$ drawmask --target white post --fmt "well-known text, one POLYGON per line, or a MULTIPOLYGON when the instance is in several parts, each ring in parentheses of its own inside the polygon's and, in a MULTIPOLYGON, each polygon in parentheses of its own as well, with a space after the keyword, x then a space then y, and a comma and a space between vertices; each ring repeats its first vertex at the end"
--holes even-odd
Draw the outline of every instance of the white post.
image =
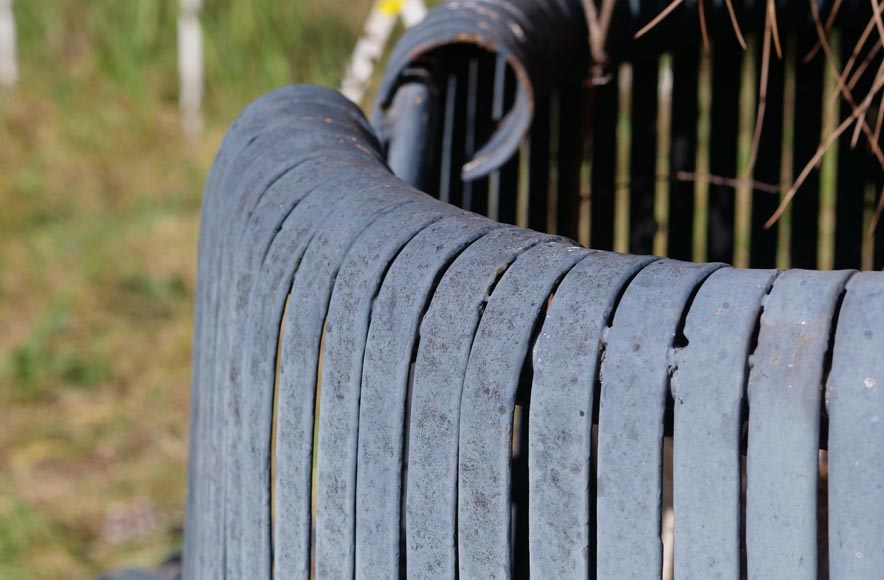
POLYGON ((16 84, 18 77, 18 72, 16 58, 16 35, 14 18, 12 10, 12 0, 0 0, 0 87, 10 88, 16 84))
POLYGON ((201 112, 204 76, 202 37, 199 15, 202 0, 180 0, 180 11, 178 19, 178 60, 180 87, 179 104, 182 117, 182 122, 185 132, 192 136, 201 133, 203 122, 201 112))
POLYGON ((421 21, 426 14, 426 8, 423 0, 375 0, 360 38, 357 43, 341 86, 341 93, 357 104, 361 102, 366 88, 370 82, 374 69, 395 26, 397 19, 401 16, 406 27, 410 27, 421 21))

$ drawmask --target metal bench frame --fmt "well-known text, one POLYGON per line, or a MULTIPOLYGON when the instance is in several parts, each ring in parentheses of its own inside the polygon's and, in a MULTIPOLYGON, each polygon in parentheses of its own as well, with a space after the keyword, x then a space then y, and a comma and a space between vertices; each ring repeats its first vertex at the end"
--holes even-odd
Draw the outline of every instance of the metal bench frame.
MULTIPOLYGON (((720 263, 697 263, 584 249, 568 239, 509 226, 432 198, 392 175, 383 146, 358 109, 332 90, 301 86, 277 90, 252 103, 230 127, 208 178, 203 205, 196 314, 190 462, 184 578, 511 578, 660 578, 663 563, 660 537, 665 435, 674 439, 675 578, 816 578, 825 558, 830 579, 873 579, 884 569, 884 362, 884 274, 874 272, 736 269, 720 263), (819 449, 828 449, 828 517, 818 518, 819 449), (828 555, 817 549, 820 521, 828 526, 828 555), (747 490, 742 500, 742 456, 747 490)), ((523 137, 526 125, 515 116, 471 168, 503 167, 499 152, 523 137)), ((453 7, 476 16, 455 21, 460 27, 479 26, 495 2, 462 2, 453 7)), ((509 26, 494 30, 530 44, 527 24, 550 28, 533 15, 519 33, 509 26)), ((404 147, 392 165, 414 169, 404 147)), ((543 61, 524 68, 526 79, 543 68, 543 61)), ((535 45, 516 60, 536 58, 535 45)))

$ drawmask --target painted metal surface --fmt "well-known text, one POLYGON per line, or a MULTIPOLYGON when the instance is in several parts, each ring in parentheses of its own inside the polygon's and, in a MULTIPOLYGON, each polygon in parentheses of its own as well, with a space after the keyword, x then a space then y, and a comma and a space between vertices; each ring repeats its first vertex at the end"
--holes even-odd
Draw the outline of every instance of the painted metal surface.
POLYGON ((597 569, 599 577, 632 579, 656 577, 662 571, 661 508, 663 463, 662 453, 664 412, 669 393, 671 362, 669 354, 678 336, 680 319, 696 288, 713 272, 722 266, 717 264, 694 264, 661 259, 641 271, 627 288, 615 313, 600 371, 601 383, 598 442, 597 517, 597 569))
POLYGON ((440 281, 421 323, 420 342, 414 367, 409 424, 408 469, 406 504, 406 551, 408 578, 453 579, 457 573, 456 547, 458 435, 462 387, 475 334, 487 302, 499 279, 517 257, 547 237, 542 234, 514 228, 506 228, 489 233, 466 249, 450 266, 440 281))
POLYGON ((653 262, 654 258, 598 252, 586 257, 567 274, 555 292, 533 350, 533 374, 529 427, 529 521, 531 578, 587 578, 594 563, 594 530, 590 530, 590 499, 588 491, 593 488, 591 432, 600 359, 604 350, 609 324, 623 290, 640 270, 653 262))
POLYGON ((675 368, 671 380, 674 403, 674 461, 673 472, 675 528, 676 534, 674 563, 676 577, 739 580, 741 575, 741 445, 748 374, 747 361, 754 347, 753 341, 765 299, 778 273, 767 270, 750 271, 727 268, 713 273, 699 290, 687 315, 683 332, 687 344, 673 352, 675 368))
POLYGON ((259 99, 230 127, 207 182, 201 235, 195 335, 191 450, 184 578, 515 578, 660 578, 662 564, 660 541, 665 437, 674 436, 675 540, 677 577, 816 578, 820 525, 827 523, 832 578, 876 578, 884 564, 884 469, 881 455, 880 334, 884 276, 872 273, 747 270, 586 250, 564 239, 498 224, 440 202, 394 178, 364 117, 341 96, 322 89, 293 86, 259 99), (829 518, 817 514, 820 447, 829 448, 829 518), (747 453, 746 566, 741 563, 741 454, 747 453), (598 422, 598 453, 593 457, 593 423, 598 422), (740 441, 748 419, 748 450, 740 441))
POLYGON ((452 216, 429 227, 419 234, 403 249, 389 269, 373 306, 363 365, 357 459, 356 516, 356 578, 368 580, 376 578, 399 578, 401 484, 407 473, 407 463, 403 464, 403 450, 408 445, 405 437, 406 411, 411 364, 417 340, 420 320, 437 281, 447 266, 465 247, 484 234, 501 226, 484 218, 469 214, 452 216))
POLYGON ((513 441, 513 416, 520 376, 532 345, 534 327, 559 279, 588 253, 582 248, 554 241, 539 244, 522 254, 504 274, 488 301, 474 339, 464 381, 460 415, 458 478, 458 532, 459 576, 463 578, 509 578, 511 572, 510 519, 510 469, 513 441))
POLYGON ((456 45, 472 47, 500 55, 514 71, 517 81, 514 104, 486 143, 482 143, 463 168, 463 179, 470 180, 483 176, 500 167, 514 154, 531 125, 537 93, 546 91, 554 80, 578 71, 588 71, 588 50, 585 19, 580 0, 559 0, 548 2, 525 0, 502 2, 490 0, 469 0, 442 3, 428 13, 424 21, 407 32, 392 50, 378 93, 374 114, 375 125, 381 127, 385 115, 389 115, 398 87, 408 80, 407 72, 414 61, 433 60, 436 52, 456 45))
POLYGON ((833 580, 869 580, 879 577, 884 569, 884 474, 884 396, 881 391, 884 360, 884 274, 868 272, 855 275, 847 285, 835 333, 832 365, 826 392, 828 415, 828 461, 829 577, 833 580))
POLYGON ((792 270, 783 273, 774 285, 761 316, 758 344, 753 356, 748 385, 749 422, 747 462, 746 539, 749 578, 784 577, 815 580, 818 576, 818 495, 820 419, 826 355, 829 349, 831 326, 844 286, 852 272, 824 272, 792 270))

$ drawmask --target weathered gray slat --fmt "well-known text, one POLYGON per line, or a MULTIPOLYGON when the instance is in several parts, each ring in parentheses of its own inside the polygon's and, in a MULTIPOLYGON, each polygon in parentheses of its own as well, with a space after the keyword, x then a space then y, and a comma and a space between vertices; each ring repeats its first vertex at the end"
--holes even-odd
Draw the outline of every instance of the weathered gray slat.
MULTIPOLYGON (((223 478, 213 474, 223 473, 222 445, 217 414, 219 410, 218 367, 224 360, 219 347, 225 322, 219 315, 226 295, 224 257, 239 240, 239 233, 246 216, 230 210, 263 193, 262 182, 265 186, 269 181, 266 176, 267 165, 253 151, 251 155, 232 156, 219 169, 215 187, 206 189, 216 195, 206 195, 205 204, 212 200, 211 211, 206 208, 207 214, 203 225, 207 233, 201 242, 201 247, 206 249, 204 285, 208 287, 198 301, 206 306, 199 308, 199 321, 206 321, 209 328, 205 331, 197 330, 202 346, 195 351, 195 365, 201 369, 194 391, 200 394, 192 402, 197 417, 204 417, 195 440, 203 442, 204 449, 197 453, 203 466, 204 502, 199 511, 207 522, 200 535, 202 545, 200 550, 201 564, 200 569, 208 577, 217 577, 224 560, 224 521, 220 517, 223 498, 223 478), (256 170, 256 165, 265 171, 256 170)), ((271 164, 271 173, 276 171, 275 164, 271 164)))
MULTIPOLYGON (((316 113, 340 112, 362 136, 370 134, 367 124, 360 116, 329 99, 326 90, 306 87, 286 87, 263 96, 250 105, 234 122, 227 133, 210 172, 203 197, 195 323, 191 429, 188 489, 185 569, 189 577, 217 577, 222 560, 223 542, 218 539, 223 521, 217 521, 218 510, 209 508, 207 494, 217 483, 218 470, 207 467, 210 445, 217 435, 216 420, 210 414, 213 379, 207 373, 207 366, 221 357, 214 349, 216 334, 219 292, 226 287, 220 273, 219 256, 223 255, 222 246, 236 239, 227 226, 231 220, 242 219, 231 207, 237 207, 241 194, 264 193, 260 186, 253 187, 249 192, 235 186, 231 174, 240 169, 240 178, 249 164, 242 165, 243 151, 271 129, 290 120, 300 120, 312 104, 316 113), (271 118, 277 122, 269 130, 266 121, 271 118)), ((263 156, 253 154, 249 159, 254 162, 263 156)), ((216 502, 220 495, 211 490, 216 502)))
POLYGON ((420 321, 437 279, 457 254, 482 235, 501 226, 485 218, 468 214, 453 216, 434 224, 416 236, 396 258, 386 276, 373 306, 363 365, 357 459, 355 561, 356 580, 399 579, 401 481, 405 467, 402 460, 406 401, 412 357, 415 347, 420 321))
MULTIPOLYGON (((271 553, 270 538, 270 455, 277 344, 284 305, 301 262, 310 258, 308 271, 311 275, 320 269, 316 264, 334 258, 325 253, 348 248, 354 237, 381 214, 407 201, 397 183, 373 187, 356 197, 352 192, 358 191, 366 176, 361 172, 355 171, 340 180, 314 192, 302 201, 287 220, 265 259, 249 318, 252 326, 242 345, 245 358, 245 379, 230 395, 240 401, 240 415, 229 429, 234 445, 232 461, 239 466, 239 485, 228 490, 227 500, 228 516, 226 524, 233 538, 239 538, 241 572, 232 571, 235 577, 269 578, 271 553), (314 243, 314 237, 320 237, 324 242, 314 243)), ((298 295, 291 298, 297 304, 298 295)))
POLYGON ((791 270, 783 273, 774 284, 761 317, 758 344, 754 354, 748 383, 749 419, 746 514, 747 567, 749 578, 788 578, 797 580, 817 578, 817 488, 819 469, 818 457, 822 383, 825 357, 829 345, 830 327, 839 297, 850 272, 824 272, 791 270))
MULTIPOLYGON (((240 463, 229 460, 237 456, 236 449, 242 442, 238 438, 230 437, 231 432, 240 428, 241 406, 240 395, 244 361, 241 339, 249 333, 251 299, 258 294, 253 292, 262 261, 281 228, 301 200, 333 179, 326 171, 314 164, 298 163, 275 181, 260 198, 245 227, 238 245, 226 250, 220 280, 225 286, 217 320, 221 327, 218 332, 220 338, 215 357, 224 363, 211 388, 222 391, 219 398, 223 424, 234 429, 223 429, 222 453, 220 470, 225 478, 225 489, 236 495, 241 484, 240 463)), ((241 568, 239 557, 240 538, 234 535, 240 528, 226 525, 225 534, 226 545, 231 549, 226 554, 225 561, 230 575, 241 568)))
POLYGON ((834 580, 869 580, 881 578, 884 568, 884 392, 884 273, 859 273, 849 281, 840 314, 835 339, 832 366, 827 388, 827 404, 829 421, 828 442, 828 505, 829 579, 834 580))
POLYGON ((684 263, 671 260, 661 260, 650 265, 639 273, 626 290, 619 305, 609 334, 601 370, 601 392, 598 439, 597 522, 597 578, 615 578, 625 580, 660 578, 662 568, 661 520, 663 419, 669 392, 669 358, 680 320, 695 288, 721 265, 684 263))
POLYGON ((530 348, 533 329, 557 281, 576 263, 587 255, 587 250, 555 241, 535 246, 520 256, 505 273, 493 292, 480 322, 472 348, 463 387, 460 421, 458 525, 459 573, 462 578, 504 579, 511 575, 510 535, 511 497, 510 465, 512 454, 512 432, 516 393, 522 368, 530 348))
POLYGON ((589 551, 594 550, 594 530, 590 532, 588 491, 591 477, 591 437, 595 386, 598 375, 598 365, 607 325, 622 289, 640 270, 656 258, 599 252, 586 257, 567 274, 557 289, 548 310, 533 351, 533 369, 529 426, 529 518, 530 574, 532 578, 566 579, 591 577, 589 551))
MULTIPOLYGON (((274 578, 308 578, 310 574, 312 461, 314 426, 314 405, 306 403, 315 395, 319 344, 306 342, 297 328, 288 329, 299 317, 292 311, 292 317, 287 320, 280 369, 277 417, 276 482, 274 533, 274 578)), ((329 328, 359 313, 351 307, 358 298, 368 305, 376 292, 383 272, 405 243, 425 227, 453 211, 442 204, 410 203, 395 208, 368 227, 352 247, 338 273, 328 309, 329 328)), ((339 358, 326 354, 323 362, 324 368, 336 365, 339 358)), ((355 340, 355 334, 344 336, 347 341, 355 340)), ((326 342, 326 353, 333 338, 333 334, 326 342)), ((326 407, 324 413, 334 412, 326 407)), ((332 388, 327 384, 323 384, 324 389, 332 388)), ((361 335, 364 342, 366 329, 361 335)), ((334 375, 337 369, 329 369, 334 375)))
POLYGON ((408 469, 406 500, 406 545, 408 578, 424 580, 453 580, 456 575, 455 539, 456 531, 458 439, 461 393, 472 342, 485 305, 498 279, 520 254, 550 236, 516 228, 503 228, 489 233, 471 245, 454 261, 440 281, 421 324, 419 345, 414 370, 409 428, 408 469))
MULTIPOLYGON (((226 424, 220 415, 226 407, 224 401, 228 390, 224 386, 228 379, 226 368, 231 358, 228 353, 231 334, 236 326, 231 314, 236 276, 234 262, 241 249, 249 245, 245 235, 253 210, 263 197, 269 186, 301 163, 305 145, 298 143, 294 136, 278 132, 261 134, 267 139, 260 144, 274 152, 278 147, 287 154, 260 155, 261 148, 255 147, 230 160, 227 178, 218 185, 227 193, 221 201, 224 206, 219 221, 218 239, 215 244, 219 249, 215 256, 213 289, 210 293, 210 316, 214 325, 209 334, 213 338, 205 382, 201 381, 200 389, 207 406, 208 424, 202 434, 207 445, 208 497, 209 531, 206 535, 207 549, 213 554, 207 557, 207 572, 212 578, 219 574, 217 567, 226 560, 223 509, 227 454, 224 437, 228 432, 216 426, 226 424)), ((296 132, 315 130, 316 122, 303 122, 289 127, 296 132)))
MULTIPOLYGON (((387 268, 396 255, 362 257, 355 249, 357 261, 349 261, 342 270, 335 287, 327 321, 322 371, 322 390, 320 400, 316 502, 315 574, 318 579, 350 577, 354 574, 354 558, 356 459, 360 392, 365 343, 367 336, 372 304, 387 268)), ((445 211, 457 211, 447 206, 433 202, 433 207, 440 207, 445 211)), ((407 242, 410 238, 401 240, 399 248, 407 242)))
POLYGON ((773 270, 740 270, 728 268, 713 273, 699 290, 686 317, 684 332, 688 344, 675 352, 676 369, 671 380, 674 403, 674 463, 673 467, 675 531, 674 554, 675 578, 741 580, 741 441, 748 359, 753 347, 752 340, 764 300, 777 273, 773 270))

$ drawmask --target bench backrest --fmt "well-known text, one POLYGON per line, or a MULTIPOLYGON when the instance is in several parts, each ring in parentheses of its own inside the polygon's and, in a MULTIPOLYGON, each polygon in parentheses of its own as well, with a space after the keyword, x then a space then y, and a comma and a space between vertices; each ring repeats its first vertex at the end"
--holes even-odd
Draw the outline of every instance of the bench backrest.
MULTIPOLYGON (((800 189, 783 218, 767 229, 765 225, 788 189, 816 152, 820 144, 852 110, 845 98, 837 98, 837 71, 828 64, 809 5, 800 1, 778 2, 777 21, 783 56, 778 58, 771 42, 763 122, 753 170, 749 170, 765 49, 764 32, 766 2, 734 2, 737 20, 748 47, 742 50, 724 2, 706 2, 705 10, 710 48, 704 51, 696 2, 683 5, 638 40, 633 34, 662 11, 665 2, 616 2, 605 50, 608 61, 599 70, 588 65, 588 39, 579 0, 549 3, 515 0, 504 4, 517 10, 496 8, 506 19, 512 13, 540 12, 557 25, 551 39, 541 24, 519 39, 493 28, 478 34, 458 34, 458 8, 441 7, 401 42, 402 51, 414 58, 391 62, 378 110, 390 110, 395 83, 417 79, 428 86, 434 105, 427 131, 426 166, 420 186, 444 200, 509 223, 569 236, 593 248, 663 255, 685 260, 718 260, 744 267, 881 268, 884 264, 884 231, 867 234, 884 181, 884 171, 864 136, 852 147, 852 127, 837 140, 800 189), (503 164, 471 181, 462 179, 462 167, 488 141, 505 115, 520 117, 526 105, 534 116, 518 147, 510 138, 503 164), (521 83, 532 85, 531 105, 513 102, 521 83), (569 4, 579 25, 560 19, 559 4, 569 4), (422 67, 430 73, 418 78, 412 72, 422 67), (532 66, 549 73, 532 77, 532 66), (513 66, 521 59, 527 74, 513 66)), ((833 58, 842 71, 864 33, 866 38, 846 80, 857 103, 867 94, 882 58, 876 32, 866 33, 873 20, 868 2, 844 2, 832 23, 829 39, 833 58)), ((822 5, 820 19, 826 23, 833 6, 822 5)), ((875 110, 868 113, 867 126, 874 132, 875 110)), ((384 133, 394 143, 395 123, 384 133)))

